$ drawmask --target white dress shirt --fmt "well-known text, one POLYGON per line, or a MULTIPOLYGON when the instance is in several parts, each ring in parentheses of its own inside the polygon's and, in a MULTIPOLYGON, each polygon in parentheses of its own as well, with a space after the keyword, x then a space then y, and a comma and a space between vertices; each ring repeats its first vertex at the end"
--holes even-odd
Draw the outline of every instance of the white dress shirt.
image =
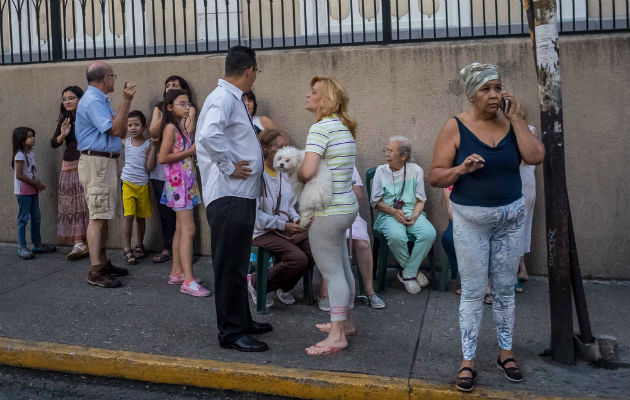
POLYGON ((198 118, 195 141, 198 161, 202 182, 204 203, 206 207, 213 201, 222 197, 232 196, 250 199, 255 199, 259 197, 261 188, 261 176, 263 169, 262 151, 245 106, 242 100, 242 91, 223 79, 219 79, 217 88, 206 98, 198 118), (234 162, 249 161, 248 167, 252 170, 251 175, 246 179, 235 178, 230 176, 235 169, 234 162))

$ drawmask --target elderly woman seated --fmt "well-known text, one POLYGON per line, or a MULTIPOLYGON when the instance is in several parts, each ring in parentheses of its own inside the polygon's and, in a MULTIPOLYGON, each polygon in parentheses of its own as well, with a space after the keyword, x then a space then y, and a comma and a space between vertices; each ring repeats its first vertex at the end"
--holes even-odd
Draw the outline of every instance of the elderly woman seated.
POLYGON ((383 234, 394 257, 403 269, 398 274, 398 279, 402 282, 409 293, 416 294, 429 283, 425 275, 419 271, 420 264, 431 248, 436 237, 436 231, 423 212, 426 199, 424 187, 424 176, 422 168, 416 164, 409 162, 411 154, 411 143, 406 137, 396 136, 391 138, 384 152, 387 164, 381 165, 376 170, 372 185, 371 204, 379 213, 373 228, 383 234), (410 255, 407 244, 410 240, 414 240, 414 245, 410 255))

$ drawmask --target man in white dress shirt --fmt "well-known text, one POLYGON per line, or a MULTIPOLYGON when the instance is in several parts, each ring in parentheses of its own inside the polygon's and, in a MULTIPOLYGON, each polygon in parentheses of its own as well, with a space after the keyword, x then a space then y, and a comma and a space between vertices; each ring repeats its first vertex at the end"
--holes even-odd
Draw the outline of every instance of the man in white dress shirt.
POLYGON ((219 345, 225 348, 231 348, 241 351, 268 351, 267 344, 249 335, 270 332, 272 328, 271 324, 259 323, 252 320, 249 307, 246 280, 256 212, 256 198, 260 196, 263 167, 262 151, 242 97, 243 92, 251 90, 258 72, 254 50, 247 47, 237 46, 230 49, 226 58, 224 79, 219 79, 217 88, 206 98, 198 118, 196 141, 197 155, 203 187, 203 196, 208 220, 211 230, 211 246, 215 283, 215 296, 219 345))

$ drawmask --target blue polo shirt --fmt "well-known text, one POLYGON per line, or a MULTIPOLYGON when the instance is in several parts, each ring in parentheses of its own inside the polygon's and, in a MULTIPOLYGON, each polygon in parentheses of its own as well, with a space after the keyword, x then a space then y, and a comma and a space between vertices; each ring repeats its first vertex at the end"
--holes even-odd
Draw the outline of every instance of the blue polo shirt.
POLYGON ((76 115, 75 128, 75 134, 77 142, 77 147, 79 151, 90 150, 105 152, 120 153, 122 146, 122 142, 120 138, 104 133, 112 128, 112 116, 114 116, 114 112, 105 93, 93 86, 88 87, 78 104, 76 115))

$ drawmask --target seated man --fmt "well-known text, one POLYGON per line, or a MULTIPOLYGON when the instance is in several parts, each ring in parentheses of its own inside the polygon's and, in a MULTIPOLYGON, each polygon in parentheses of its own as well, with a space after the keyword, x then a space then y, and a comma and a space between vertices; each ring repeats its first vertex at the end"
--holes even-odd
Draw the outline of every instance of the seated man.
POLYGON ((380 165, 377 169, 373 181, 370 203, 375 209, 380 212, 374 224, 374 229, 381 232, 385 236, 390 250, 403 270, 398 273, 398 279, 402 282, 409 293, 416 294, 429 284, 428 280, 423 273, 419 272, 420 264, 430 250, 436 237, 436 230, 428 220, 423 210, 426 199, 424 188, 424 177, 422 168, 416 164, 409 162, 411 153, 411 145, 409 140, 402 136, 395 136, 390 139, 387 147, 384 151, 387 164, 380 165), (414 247, 410 255, 408 249, 409 233, 415 237, 414 247))
MULTIPOLYGON (((273 161, 276 151, 282 147, 289 145, 289 137, 283 132, 276 129, 268 129, 261 132, 259 136, 264 158, 264 193, 257 201, 256 219, 254 232, 253 245, 270 252, 278 260, 268 272, 268 293, 275 291, 279 300, 285 304, 295 304, 295 299, 289 292, 299 281, 305 270, 314 264, 309 246, 307 231, 298 225, 300 217, 295 208, 297 198, 293 192, 287 177, 273 169, 273 161)), ((256 276, 249 274, 248 279, 248 287, 254 303, 256 305, 256 276)), ((273 300, 267 299, 267 307, 273 306, 273 300)))

